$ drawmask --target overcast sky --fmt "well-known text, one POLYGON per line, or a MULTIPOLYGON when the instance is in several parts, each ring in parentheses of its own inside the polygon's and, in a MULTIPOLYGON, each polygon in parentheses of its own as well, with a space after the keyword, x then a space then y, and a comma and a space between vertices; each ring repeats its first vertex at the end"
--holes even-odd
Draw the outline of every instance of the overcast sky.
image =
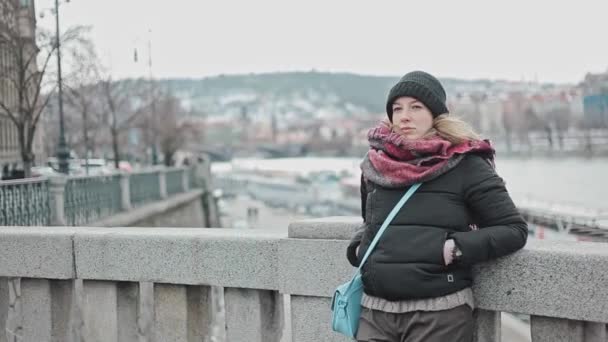
MULTIPOLYGON (((423 69, 442 77, 530 80, 537 79, 542 82, 578 82, 589 72, 602 72, 608 70, 608 0, 553 1, 549 0, 410 1, 354 0, 216 0, 72 0, 61 7, 61 23, 63 28, 72 25, 93 25, 92 37, 103 60, 117 77, 147 76, 148 38, 152 43, 153 74, 157 77, 198 77, 222 74, 299 70, 342 71, 366 74, 398 76, 413 69, 423 69), (133 49, 138 47, 140 63, 133 63, 133 49)), ((36 0, 38 12, 53 5, 53 0, 36 0)), ((42 26, 52 28, 54 17, 47 15, 37 22, 42 26)))

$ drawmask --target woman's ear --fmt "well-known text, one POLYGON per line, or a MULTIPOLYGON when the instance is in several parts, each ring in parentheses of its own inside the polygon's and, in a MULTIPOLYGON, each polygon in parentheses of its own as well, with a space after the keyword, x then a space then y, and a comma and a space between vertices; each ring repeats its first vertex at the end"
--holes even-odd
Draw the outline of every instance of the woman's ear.
POLYGON ((385 118, 381 120, 381 124, 388 128, 389 129, 394 132, 394 127, 393 123, 388 120, 388 118, 385 118))

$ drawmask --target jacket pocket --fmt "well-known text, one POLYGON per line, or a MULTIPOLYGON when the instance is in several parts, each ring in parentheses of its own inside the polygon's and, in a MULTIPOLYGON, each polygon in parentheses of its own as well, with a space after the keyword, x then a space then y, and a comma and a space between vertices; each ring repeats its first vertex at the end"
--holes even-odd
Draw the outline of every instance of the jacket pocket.
POLYGON ((386 299, 390 301, 417 299, 436 297, 443 296, 471 286, 471 282, 466 270, 454 271, 445 271, 440 265, 424 264, 374 264, 373 278, 368 279, 369 286, 372 295, 386 299))
POLYGON ((388 227, 376 248, 375 255, 375 260, 382 263, 423 263, 437 265, 445 268, 443 254, 443 249, 448 233, 446 230, 440 228, 427 226, 402 226, 397 225, 388 227))

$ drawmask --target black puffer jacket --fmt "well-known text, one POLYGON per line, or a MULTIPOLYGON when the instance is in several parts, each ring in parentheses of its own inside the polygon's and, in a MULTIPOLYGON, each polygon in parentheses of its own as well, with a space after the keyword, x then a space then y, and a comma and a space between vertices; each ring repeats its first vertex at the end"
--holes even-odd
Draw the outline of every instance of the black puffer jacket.
MULTIPOLYGON (((523 247, 527 239, 527 225, 513 203, 502 180, 488 161, 477 155, 469 154, 455 168, 436 178, 423 184, 404 206, 384 233, 375 249, 361 270, 364 290, 367 294, 392 301, 443 296, 472 286, 471 265, 514 252, 523 247), (443 257, 443 244, 449 238, 453 239, 463 254, 456 263, 445 267, 443 257), (477 231, 470 228, 471 224, 478 226, 477 231)), ((347 251, 348 260, 356 267, 384 220, 407 189, 388 189, 362 179, 362 212, 364 223, 362 228, 352 239, 347 251), (359 253, 355 255, 356 247, 360 245, 359 253)))

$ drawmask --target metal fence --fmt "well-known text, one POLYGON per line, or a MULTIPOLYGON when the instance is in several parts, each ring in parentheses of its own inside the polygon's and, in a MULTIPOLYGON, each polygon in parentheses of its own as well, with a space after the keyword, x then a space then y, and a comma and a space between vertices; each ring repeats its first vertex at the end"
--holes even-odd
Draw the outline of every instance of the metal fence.
POLYGON ((111 216, 130 206, 135 207, 161 200, 165 197, 177 194, 195 188, 196 183, 194 168, 176 168, 172 169, 158 169, 128 174, 126 181, 121 174, 90 176, 71 176, 66 178, 65 185, 59 182, 59 194, 51 195, 51 189, 55 189, 55 181, 44 178, 35 178, 26 180, 6 181, 0 181, 0 226, 46 226, 54 222, 65 222, 66 225, 75 226, 85 225, 111 216), (51 208, 56 208, 55 199, 63 204, 63 212, 59 213, 60 219, 54 217, 51 208), (128 195, 126 191, 123 186, 128 187, 128 195))
POLYGON ((188 188, 191 189, 195 187, 196 185, 196 169, 195 168, 191 168, 186 170, 187 173, 188 171, 188 188))
POLYGON ((73 177, 68 179, 65 189, 64 202, 64 208, 66 223, 71 226, 77 226, 99 220, 120 212, 121 208, 121 198, 120 175, 82 177, 73 177))
POLYGON ((167 194, 170 196, 184 191, 183 185, 184 181, 183 179, 185 170, 181 169, 174 169, 166 172, 166 184, 167 194))
POLYGON ((159 171, 154 171, 142 173, 131 174, 129 183, 131 204, 134 206, 138 206, 147 203, 160 200, 161 199, 161 195, 159 183, 159 171))
POLYGON ((36 179, 0 182, 0 226, 45 226, 50 224, 50 204, 49 181, 43 178, 36 179))

